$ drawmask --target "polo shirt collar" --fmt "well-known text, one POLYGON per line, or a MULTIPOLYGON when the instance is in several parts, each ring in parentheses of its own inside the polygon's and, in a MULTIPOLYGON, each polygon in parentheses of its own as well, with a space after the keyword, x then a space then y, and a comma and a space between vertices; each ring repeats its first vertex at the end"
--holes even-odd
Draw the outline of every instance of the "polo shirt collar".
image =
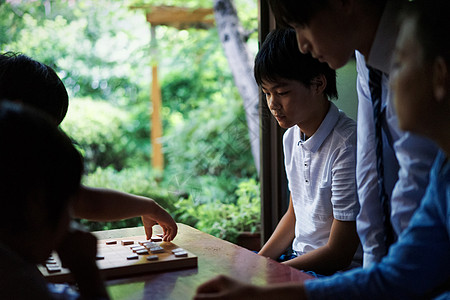
MULTIPOLYGON (((329 110, 327 114, 321 124, 317 130, 310 138, 305 141, 301 142, 305 148, 311 152, 316 152, 320 147, 332 131, 337 123, 339 119, 340 114, 339 110, 334 103, 330 101, 330 105, 329 110)), ((299 135, 301 130, 297 127, 299 135)))
POLYGON ((387 2, 378 27, 375 38, 373 43, 367 60, 367 64, 381 71, 386 74, 390 74, 391 65, 397 37, 399 30, 399 22, 398 17, 403 2, 399 0, 392 0, 387 2))

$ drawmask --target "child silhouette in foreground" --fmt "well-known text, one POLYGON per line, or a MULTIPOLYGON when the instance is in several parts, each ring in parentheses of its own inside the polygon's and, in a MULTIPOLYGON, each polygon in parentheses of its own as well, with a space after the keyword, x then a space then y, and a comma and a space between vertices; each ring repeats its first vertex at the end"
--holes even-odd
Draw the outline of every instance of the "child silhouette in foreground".
MULTIPOLYGON (((55 125, 59 125, 63 120, 68 110, 68 95, 63 83, 52 68, 26 56, 9 52, 0 55, 0 102, 4 99, 29 105, 35 108, 46 112, 53 121, 55 125)), ((167 211, 166 211, 152 199, 108 189, 87 187, 82 185, 73 206, 73 217, 98 221, 111 221, 141 216, 143 221, 147 237, 150 238, 152 234, 152 228, 156 223, 162 227, 165 241, 171 241, 177 235, 177 225, 167 211)))
POLYGON ((0 204, 2 208, 0 212, 0 299, 80 299, 109 299, 102 281, 95 261, 96 251, 96 238, 89 233, 69 229, 71 207, 78 193, 83 166, 81 156, 72 145, 70 139, 55 126, 45 114, 25 106, 2 100, 0 104, 0 204), (62 261, 71 271, 78 286, 78 292, 64 285, 59 286, 48 284, 35 265, 44 262, 53 250, 57 250, 62 261))

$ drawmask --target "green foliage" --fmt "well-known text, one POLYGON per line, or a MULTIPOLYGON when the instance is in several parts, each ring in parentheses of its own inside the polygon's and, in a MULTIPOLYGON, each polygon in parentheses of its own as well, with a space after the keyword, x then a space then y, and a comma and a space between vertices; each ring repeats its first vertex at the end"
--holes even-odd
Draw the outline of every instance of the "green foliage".
POLYGON ((182 199, 176 203, 177 210, 175 213, 177 220, 195 227, 200 230, 231 242, 235 242, 239 233, 247 231, 252 233, 260 231, 260 194, 259 185, 254 178, 240 182, 236 191, 237 203, 222 203, 219 198, 207 203, 197 203, 193 197, 182 199))
POLYGON ((144 84, 149 82, 149 72, 141 65, 149 62, 146 53, 149 41, 148 27, 143 12, 127 10, 126 1, 97 0, 95 4, 90 1, 78 0, 71 6, 65 1, 52 1, 48 3, 49 8, 44 8, 40 1, 32 2, 25 2, 17 5, 7 3, 0 6, 0 16, 8 16, 5 26, 0 27, 0 32, 6 32, 0 38, 1 51, 19 51, 53 67, 59 73, 71 96, 88 97, 107 99, 112 103, 127 96, 127 101, 136 102, 139 96, 139 88, 144 84), (16 38, 12 40, 8 38, 8 34, 13 29, 7 29, 8 25, 15 29, 14 34, 16 38))
POLYGON ((132 132, 129 132, 129 124, 132 123, 128 113, 104 101, 96 101, 87 98, 83 99, 75 99, 71 101, 68 114, 61 125, 63 129, 75 142, 83 154, 85 161, 85 167, 87 174, 93 171, 98 167, 103 167, 114 166, 115 169, 119 170, 128 165, 127 161, 129 157, 134 157, 139 154, 138 148, 134 143, 130 143, 132 132))
MULTIPOLYGON (((183 190, 190 194, 197 189, 204 191, 211 188, 208 181, 202 182, 209 176, 215 177, 215 183, 211 182, 216 188, 223 189, 223 195, 233 195, 239 179, 254 176, 255 171, 250 149, 244 113, 240 102, 232 99, 225 99, 216 94, 212 102, 204 101, 199 103, 199 107, 189 112, 186 117, 175 120, 162 140, 168 163, 166 170, 166 177, 170 181, 178 183, 178 189, 183 190)), ((212 195, 204 194, 200 201, 205 201, 212 195)))
MULTIPOLYGON (((86 186, 108 188, 146 197, 153 199, 170 213, 175 211, 175 204, 178 198, 178 195, 171 193, 166 189, 161 189, 158 185, 156 179, 158 174, 149 170, 151 168, 145 167, 136 167, 119 171, 115 170, 111 167, 106 169, 98 168, 92 173, 83 178, 83 182, 86 186)), ((112 222, 95 222, 84 220, 79 221, 91 230, 104 230, 127 227, 141 226, 142 222, 140 217, 112 222)))
MULTIPOLYGON (((255 176, 256 172, 251 154, 244 111, 215 28, 208 30, 183 30, 162 26, 156 28, 158 51, 150 51, 150 31, 143 9, 132 10, 128 7, 136 1, 119 0, 35 1, 16 1, 10 4, 0 0, 0 51, 21 52, 54 68, 63 81, 71 97, 68 115, 61 126, 73 138, 85 158, 86 168, 85 185, 107 187, 152 198, 173 213, 180 194, 189 195, 181 203, 192 201, 197 205, 207 205, 201 208, 202 221, 198 223, 205 228, 212 224, 216 235, 230 236, 232 230, 228 215, 237 220, 235 204, 239 201, 239 183, 255 176), (161 111, 164 135, 162 139, 166 165, 161 183, 156 184, 155 177, 161 175, 151 170, 149 159, 151 155, 149 86, 151 81, 150 62, 158 62, 158 73, 162 88, 163 106, 161 111), (221 203, 224 212, 210 210, 212 203, 221 203), (225 224, 214 223, 217 216, 229 221, 225 224)), ((251 32, 257 29, 255 0, 236 0, 239 15, 247 31, 251 32)), ((149 0, 140 2, 156 5, 173 5, 189 7, 212 7, 212 0, 149 0)), ((81 221, 94 230, 140 225, 140 217, 129 220, 100 223, 81 221)), ((175 209, 182 220, 196 219, 197 215, 187 211, 188 204, 175 209)), ((250 39, 251 49, 256 50, 256 34, 251 34, 250 39)))

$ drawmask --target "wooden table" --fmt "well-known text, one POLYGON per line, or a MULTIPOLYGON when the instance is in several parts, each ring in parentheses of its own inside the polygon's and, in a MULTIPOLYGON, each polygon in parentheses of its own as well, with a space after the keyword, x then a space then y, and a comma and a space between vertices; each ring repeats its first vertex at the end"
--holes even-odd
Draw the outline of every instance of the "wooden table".
MULTIPOLYGON (((246 249, 197 230, 189 226, 178 223, 178 234, 172 242, 198 256, 198 267, 194 268, 147 274, 107 281, 108 291, 112 299, 168 299, 175 300, 192 299, 198 286, 204 282, 220 274, 224 274, 243 281, 258 285, 265 285, 270 283, 291 282, 301 282, 312 277, 305 273, 267 258, 262 257, 246 249)), ((106 239, 144 235, 144 227, 138 227, 97 232, 93 233, 100 239, 106 239)), ((155 226, 154 233, 160 233, 162 228, 155 226)))

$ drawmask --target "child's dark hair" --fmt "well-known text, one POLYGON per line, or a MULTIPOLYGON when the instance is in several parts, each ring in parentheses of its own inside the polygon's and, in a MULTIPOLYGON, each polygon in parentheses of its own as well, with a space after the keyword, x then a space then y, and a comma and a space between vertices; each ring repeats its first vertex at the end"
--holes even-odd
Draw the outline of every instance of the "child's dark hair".
POLYGON ((54 70, 48 66, 32 59, 24 55, 11 52, 0 54, 0 100, 7 99, 11 101, 18 101, 44 111, 48 114, 59 124, 63 121, 68 109, 68 95, 65 86, 54 70))
POLYGON ((73 146, 70 139, 49 119, 47 115, 33 108, 3 100, 0 104, 0 203, 2 212, 0 220, 1 230, 16 232, 27 227, 26 214, 29 201, 39 201, 44 207, 44 211, 48 212, 50 226, 56 226, 68 204, 70 197, 76 194, 79 188, 83 166, 81 156, 73 146))
POLYGON ((441 56, 447 63, 450 63, 450 40, 448 37, 450 30, 450 20, 448 16, 450 9, 450 1, 446 0, 417 0, 407 4, 402 19, 410 17, 414 18, 416 22, 416 29, 417 37, 424 50, 424 58, 428 60, 434 60, 437 56, 441 56))
POLYGON ((326 63, 322 63, 315 59, 309 54, 303 54, 299 51, 296 39, 296 35, 294 30, 289 28, 277 29, 269 33, 255 58, 254 73, 255 80, 260 87, 264 81, 272 82, 281 79, 297 80, 304 84, 306 87, 310 87, 313 79, 322 74, 324 75, 327 81, 327 85, 324 92, 328 99, 337 98, 338 95, 336 85, 336 72, 332 69, 326 63))

